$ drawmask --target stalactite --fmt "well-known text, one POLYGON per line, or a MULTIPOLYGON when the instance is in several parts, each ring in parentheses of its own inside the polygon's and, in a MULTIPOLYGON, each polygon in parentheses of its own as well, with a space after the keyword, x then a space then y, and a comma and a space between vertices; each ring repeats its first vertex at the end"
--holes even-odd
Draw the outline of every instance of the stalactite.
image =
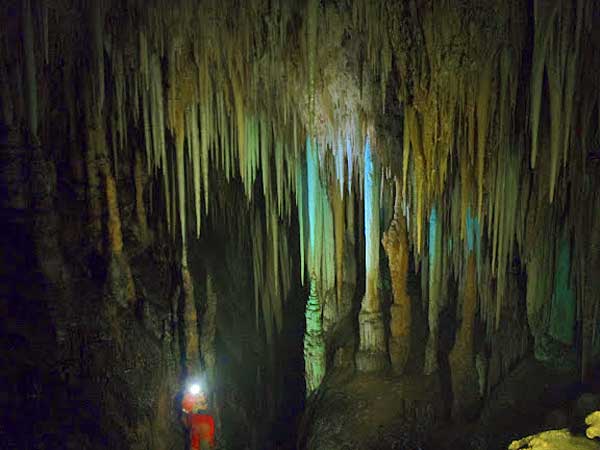
POLYGON ((366 256, 365 265, 366 275, 365 310, 370 312, 379 310, 379 297, 378 293, 379 273, 380 216, 379 209, 380 174, 378 165, 373 161, 374 157, 371 151, 370 144, 368 139, 365 148, 364 186, 365 206, 365 230, 366 256))
POLYGON ((320 2, 317 0, 307 0, 306 38, 308 81, 308 98, 309 108, 308 131, 312 134, 314 130, 315 110, 316 73, 318 33, 318 20, 319 6, 320 2))
POLYGON ((434 206, 431 212, 429 222, 429 250, 428 261, 429 269, 428 273, 429 277, 429 291, 428 313, 429 335, 426 347, 424 372, 428 375, 434 373, 438 367, 438 362, 439 316, 442 306, 442 261, 443 257, 442 252, 442 243, 441 220, 438 216, 437 208, 434 206))
POLYGON ((295 163, 295 174, 296 182, 295 186, 296 198, 296 202, 298 214, 299 229, 300 261, 300 271, 302 284, 304 284, 305 272, 305 253, 306 245, 305 241, 306 229, 305 222, 306 208, 304 199, 306 190, 304 187, 306 183, 304 165, 298 157, 295 163))
POLYGON ((314 275, 320 287, 319 293, 328 292, 335 284, 335 239, 333 233, 333 216, 327 190, 321 179, 318 161, 318 147, 308 139, 306 153, 307 163, 307 188, 308 234, 308 272, 314 275))
POLYGON ((542 97, 542 87, 547 48, 551 36, 552 26, 561 1, 554 0, 547 5, 541 0, 534 0, 535 30, 531 80, 531 105, 530 120, 532 140, 531 153, 531 168, 536 168, 537 155, 539 144, 539 139, 538 141, 540 116, 542 97))
POLYGON ((146 242, 149 234, 144 196, 145 178, 142 166, 142 161, 140 153, 136 151, 135 156, 134 171, 135 199, 136 215, 140 238, 142 242, 146 242))
MULTIPOLYGON (((389 117, 389 92, 399 92, 403 150, 387 145, 388 124, 381 126, 382 159, 395 161, 385 170, 403 196, 401 209, 395 204, 394 221, 405 215, 407 247, 413 250, 430 316, 429 370, 433 369, 439 310, 445 300, 443 287, 451 273, 464 283, 468 260, 474 252, 477 279, 490 288, 478 295, 480 316, 490 339, 502 332, 507 309, 512 308, 509 268, 518 257, 527 273, 527 314, 532 333, 537 337, 552 330, 553 293, 564 280, 563 250, 543 237, 563 227, 573 243, 569 258, 580 319, 586 296, 590 295, 574 269, 587 262, 579 243, 586 234, 576 209, 590 209, 587 169, 595 164, 594 115, 600 116, 593 0, 578 0, 570 5, 556 0, 533 2, 533 24, 525 9, 504 1, 469 18, 471 39, 455 41, 453 26, 462 23, 464 11, 449 4, 427 8, 415 1, 397 10, 382 2, 352 1, 347 11, 313 0, 296 8, 253 0, 217 19, 215 13, 187 2, 166 7, 127 3, 128 12, 121 22, 105 1, 72 7, 84 20, 68 31, 87 45, 71 45, 63 39, 62 10, 26 0, 19 4, 22 14, 18 37, 0 36, 0 76, 3 118, 11 127, 28 125, 32 140, 55 125, 55 104, 37 104, 39 92, 54 88, 47 74, 62 73, 62 84, 48 101, 65 98, 69 137, 76 149, 80 135, 86 138, 87 199, 90 224, 89 238, 99 249, 103 231, 108 235, 111 253, 120 253, 118 174, 134 173, 136 218, 145 229, 144 184, 139 165, 145 157, 148 182, 159 186, 148 199, 165 203, 151 212, 165 213, 171 237, 189 238, 185 227, 195 221, 196 236, 200 235, 202 215, 235 216, 239 211, 215 211, 222 203, 221 180, 241 180, 249 210, 265 204, 259 218, 253 218, 252 250, 257 321, 262 314, 269 340, 276 336, 292 274, 286 231, 298 215, 301 274, 309 273, 320 304, 326 305, 333 291, 345 305, 344 278, 350 284, 354 232, 366 239, 367 278, 364 310, 378 313, 370 317, 362 316, 361 343, 376 340, 380 331, 378 285, 379 213, 373 213, 383 188, 374 189, 362 143, 381 116, 389 117), (144 155, 130 148, 132 136, 143 135, 144 155), (355 198, 363 198, 365 212, 352 217, 355 198), (531 72, 520 66, 532 50, 531 72), (328 23, 336 23, 335 33, 322 33, 328 23), (349 40, 341 48, 330 34, 349 40), (107 134, 115 167, 109 167, 107 134), (383 15, 388 13, 391 26, 380 26, 383 15), (526 37, 533 25, 533 43, 526 37)), ((513 361, 507 357, 496 365, 501 368, 513 361)), ((396 304, 401 289, 393 286, 396 304)))
POLYGON ((489 58, 480 75, 477 102, 477 134, 478 138, 477 153, 477 174, 478 196, 478 217, 482 216, 485 167, 486 149, 488 134, 489 123, 493 113, 493 109, 491 109, 492 97, 492 83, 494 64, 494 58, 489 58))
POLYGON ((345 232, 344 219, 345 218, 344 201, 342 197, 343 187, 340 191, 335 187, 332 194, 335 228, 335 241, 336 287, 336 295, 337 305, 341 304, 342 300, 343 276, 343 267, 344 245, 345 232))
POLYGON ((104 6, 103 1, 99 0, 90 4, 91 12, 91 23, 92 57, 95 76, 93 77, 94 83, 93 87, 95 107, 97 108, 97 114, 102 115, 105 97, 105 77, 104 54, 104 38, 103 34, 104 20, 104 6))
POLYGON ((185 193, 185 185, 186 181, 184 159, 184 136, 181 132, 176 135, 176 147, 177 169, 176 177, 177 179, 177 187, 179 203, 179 216, 181 239, 183 248, 186 248, 187 244, 187 218, 186 211, 187 209, 185 193))
POLYGON ((201 155, 200 139, 199 134, 197 108, 196 106, 192 106, 188 114, 189 120, 190 137, 191 141, 188 143, 192 164, 192 171, 194 191, 194 205, 196 220, 196 236, 200 237, 201 221, 201 215, 202 211, 201 206, 201 167, 200 163, 201 155))

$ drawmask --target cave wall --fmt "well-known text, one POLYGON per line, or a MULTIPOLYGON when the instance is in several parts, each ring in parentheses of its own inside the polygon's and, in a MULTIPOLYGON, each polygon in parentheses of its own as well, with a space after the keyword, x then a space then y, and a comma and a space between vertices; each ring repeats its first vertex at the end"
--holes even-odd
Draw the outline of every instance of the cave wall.
MULTIPOLYGON (((54 145, 28 145, 19 130, 3 128, 2 138, 2 255, 1 335, 2 339, 2 417, 1 446, 8 449, 109 448, 183 448, 183 436, 177 413, 176 396, 180 387, 181 362, 176 311, 180 286, 171 248, 141 235, 135 217, 135 194, 129 173, 117 173, 120 188, 119 205, 122 212, 123 253, 129 261, 135 296, 131 305, 129 280, 109 271, 116 270, 103 241, 94 241, 88 230, 89 222, 85 215, 85 186, 73 170, 74 161, 69 143, 56 138, 47 139, 54 145)), ((109 220, 105 205, 100 219, 106 224, 109 220)), ((123 157, 123 168, 129 168, 127 156, 123 157)))
MULTIPOLYGON (((104 329, 107 352, 135 361, 137 352, 123 343, 162 322, 158 340, 167 379, 178 380, 210 363, 202 322, 211 298, 237 298, 242 285, 253 293, 256 338, 265 340, 263 353, 251 366, 287 342, 279 338, 288 324, 287 301, 301 291, 306 301, 305 373, 310 395, 336 367, 369 372, 386 368, 390 356, 398 373, 406 356, 397 354, 398 335, 411 340, 409 359, 419 360, 418 371, 432 376, 450 364, 470 382, 469 397, 485 396, 532 347, 537 358, 579 366, 583 380, 589 376, 597 343, 599 241, 598 151, 600 15, 595 2, 468 0, 456 5, 432 1, 220 1, 139 2, 8 1, 0 7, 3 29, 0 50, 1 125, 6 255, 14 255, 15 265, 5 262, 7 330, 32 323, 30 306, 12 310, 28 284, 41 291, 34 307, 58 343, 50 354, 69 353, 98 340, 93 336, 68 345, 71 330, 104 329), (209 295, 206 280, 220 278, 218 263, 194 273, 193 238, 211 239, 211 225, 231 223, 230 234, 243 241, 251 277, 230 290, 221 281, 209 295), (401 235, 394 246, 382 250, 379 242, 393 219, 401 235), (567 309, 571 334, 557 330, 556 322, 567 309), (389 312, 410 304, 410 324, 389 312), (569 276, 564 268, 563 242, 569 242, 569 276), (97 299, 97 307, 86 309, 80 297, 97 299), (223 188, 231 182, 238 185, 234 193, 223 188), (165 288, 147 289, 160 279, 165 288)), ((33 341, 37 328, 26 333, 5 332, 19 342, 33 341)), ((168 398, 175 398, 176 387, 164 388, 168 398)))

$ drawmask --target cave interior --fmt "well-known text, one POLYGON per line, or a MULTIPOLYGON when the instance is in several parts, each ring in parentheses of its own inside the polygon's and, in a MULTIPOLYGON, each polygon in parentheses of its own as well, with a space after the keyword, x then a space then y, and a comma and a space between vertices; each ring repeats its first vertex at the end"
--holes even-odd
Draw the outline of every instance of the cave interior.
POLYGON ((600 275, 600 2, 589 0, 1 0, 0 11, 0 448, 8 450, 182 450, 190 448, 190 426, 180 404, 191 382, 199 381, 205 391, 218 449, 280 450, 452 450, 539 449, 584 450, 600 448, 600 275))

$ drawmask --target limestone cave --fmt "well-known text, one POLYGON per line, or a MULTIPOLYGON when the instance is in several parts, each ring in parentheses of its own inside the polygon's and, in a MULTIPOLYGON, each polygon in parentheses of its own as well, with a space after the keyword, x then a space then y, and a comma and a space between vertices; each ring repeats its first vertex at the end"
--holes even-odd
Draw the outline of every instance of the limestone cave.
POLYGON ((0 0, 0 450, 587 450, 600 449, 600 0, 0 0))

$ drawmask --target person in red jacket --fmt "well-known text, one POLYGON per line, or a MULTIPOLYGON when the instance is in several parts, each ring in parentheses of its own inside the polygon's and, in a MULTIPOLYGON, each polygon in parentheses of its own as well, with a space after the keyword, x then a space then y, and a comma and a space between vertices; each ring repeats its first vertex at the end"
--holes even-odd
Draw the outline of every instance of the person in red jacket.
POLYGON ((199 383, 194 383, 188 388, 183 397, 182 404, 182 409, 184 413, 184 420, 190 434, 190 446, 191 450, 206 450, 213 449, 215 444, 214 436, 215 432, 214 418, 209 414, 208 407, 208 399, 206 394, 199 383))

